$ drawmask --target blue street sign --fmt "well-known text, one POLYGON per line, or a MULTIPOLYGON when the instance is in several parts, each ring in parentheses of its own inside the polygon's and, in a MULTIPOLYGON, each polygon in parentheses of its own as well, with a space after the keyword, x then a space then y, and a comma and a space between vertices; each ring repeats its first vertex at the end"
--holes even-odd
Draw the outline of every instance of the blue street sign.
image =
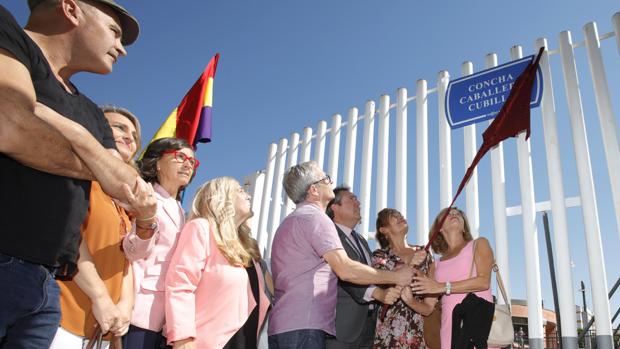
MULTIPOLYGON (((448 86, 446 94, 445 106, 447 119, 452 129, 458 128, 494 118, 498 113, 506 100, 515 81, 530 63, 534 56, 530 56, 451 81, 448 86)), ((530 106, 532 108, 538 107, 542 98, 543 84, 542 74, 539 66, 533 85, 530 106)))

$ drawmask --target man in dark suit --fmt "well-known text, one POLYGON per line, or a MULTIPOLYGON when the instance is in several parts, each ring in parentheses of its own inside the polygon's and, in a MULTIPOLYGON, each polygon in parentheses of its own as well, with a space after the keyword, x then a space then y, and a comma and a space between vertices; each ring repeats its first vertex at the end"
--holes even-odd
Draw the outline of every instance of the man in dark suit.
MULTIPOLYGON (((381 303, 392 304, 400 297, 400 288, 393 287, 384 289, 374 286, 366 286, 358 285, 339 280, 336 313, 336 336, 327 340, 327 349, 346 348, 372 348, 378 307, 381 303)), ((362 236, 356 233, 354 229, 360 221, 360 203, 348 187, 336 187, 334 191, 335 197, 328 204, 326 212, 335 224, 344 249, 350 259, 369 265, 371 264, 371 252, 367 242, 362 236)))

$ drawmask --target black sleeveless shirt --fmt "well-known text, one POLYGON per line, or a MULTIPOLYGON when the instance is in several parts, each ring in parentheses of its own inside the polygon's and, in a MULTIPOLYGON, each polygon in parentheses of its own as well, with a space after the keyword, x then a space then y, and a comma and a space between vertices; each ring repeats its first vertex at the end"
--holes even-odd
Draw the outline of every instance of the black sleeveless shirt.
MULTIPOLYGON (((72 269, 75 265, 80 237, 80 227, 85 217, 89 205, 90 181, 80 180, 48 174, 22 165, 4 154, 0 154, 0 253, 16 257, 33 263, 72 269)), ((48 106, 64 116, 82 125, 106 148, 116 148, 109 124, 96 104, 76 90, 74 94, 67 92, 51 71, 49 64, 41 50, 16 22, 14 18, 4 7, 0 5, 0 47, 12 53, 29 71, 35 89, 37 101, 48 106)), ((28 147, 28 139, 23 139, 23 146, 28 147)))

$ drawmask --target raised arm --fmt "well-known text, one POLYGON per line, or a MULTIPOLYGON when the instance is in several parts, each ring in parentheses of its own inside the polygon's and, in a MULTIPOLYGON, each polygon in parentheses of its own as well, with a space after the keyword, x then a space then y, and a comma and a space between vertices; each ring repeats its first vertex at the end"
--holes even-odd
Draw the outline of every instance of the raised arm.
POLYGON ((378 284, 388 284, 409 285, 413 272, 411 268, 406 266, 394 272, 378 270, 364 264, 354 261, 349 258, 344 250, 340 249, 336 249, 327 252, 323 255, 323 259, 327 262, 340 279, 352 283, 365 285, 378 284))

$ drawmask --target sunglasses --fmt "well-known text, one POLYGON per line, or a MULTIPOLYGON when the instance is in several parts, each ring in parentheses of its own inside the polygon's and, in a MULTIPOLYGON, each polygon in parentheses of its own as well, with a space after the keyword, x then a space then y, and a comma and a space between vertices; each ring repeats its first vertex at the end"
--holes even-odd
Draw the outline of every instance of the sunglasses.
POLYGON ((188 160, 191 166, 192 166, 194 170, 198 168, 200 164, 199 160, 194 157, 187 156, 187 155, 179 150, 168 150, 163 152, 163 154, 173 154, 174 159, 178 162, 183 163, 188 160))

